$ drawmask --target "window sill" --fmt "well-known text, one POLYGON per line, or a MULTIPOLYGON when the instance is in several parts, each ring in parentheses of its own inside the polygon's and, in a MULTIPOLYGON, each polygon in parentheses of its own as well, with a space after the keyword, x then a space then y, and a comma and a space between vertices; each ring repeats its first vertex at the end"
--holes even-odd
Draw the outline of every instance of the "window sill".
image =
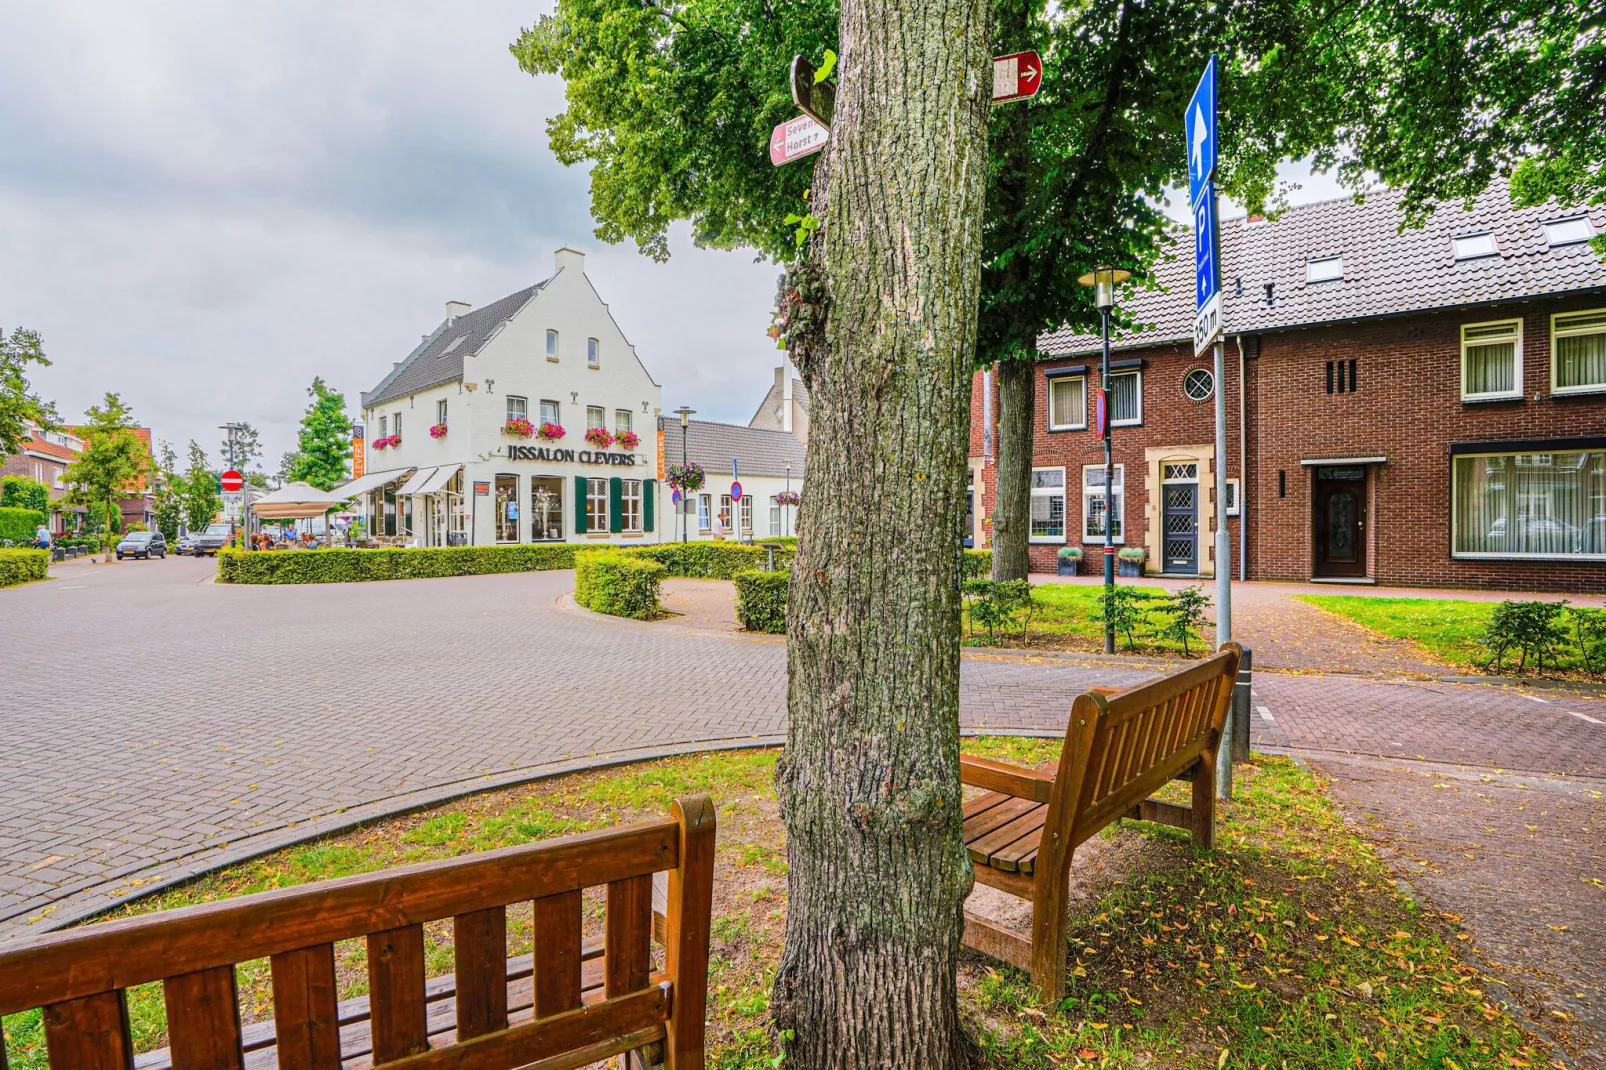
POLYGON ((1080 425, 1057 427, 1052 426, 1047 428, 1049 434, 1057 433, 1087 431, 1087 424, 1085 423, 1080 425))
POLYGON ((551 363, 559 363, 561 358, 554 356, 548 355, 546 358, 547 361, 551 363))
POLYGON ((1566 388, 1554 388, 1550 391, 1551 397, 1594 396, 1606 394, 1606 384, 1566 388))
POLYGON ((1139 427, 1143 426, 1142 418, 1134 421, 1113 421, 1109 424, 1112 428, 1139 427))
POLYGON ((588 364, 587 366, 589 370, 600 370, 600 364, 588 364))
POLYGON ((1552 553, 1452 552, 1451 556, 1452 560, 1495 561, 1572 562, 1606 562, 1606 554, 1566 553, 1552 553))
POLYGON ((1464 395, 1460 398, 1462 405, 1509 402, 1522 402, 1526 396, 1520 392, 1510 394, 1488 395, 1464 395))
POLYGON ((610 538, 612 534, 611 532, 591 532, 587 531, 586 536, 587 540, 604 540, 610 538))

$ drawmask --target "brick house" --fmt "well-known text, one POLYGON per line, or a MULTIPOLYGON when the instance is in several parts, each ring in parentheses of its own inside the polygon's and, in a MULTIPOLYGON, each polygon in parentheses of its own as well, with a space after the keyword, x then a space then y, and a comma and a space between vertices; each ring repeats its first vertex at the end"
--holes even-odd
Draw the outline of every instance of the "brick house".
POLYGON ((53 533, 62 531, 62 512, 69 507, 61 506, 60 500, 67 492, 63 474, 76 457, 82 446, 81 440, 66 431, 45 432, 31 426, 29 438, 22 443, 18 453, 0 459, 0 476, 19 475, 43 484, 48 488, 52 506, 48 522, 53 533))
MULTIPOLYGON (((1214 379, 1209 356, 1192 356, 1192 300, 1186 235, 1147 286, 1129 285, 1117 300, 1133 325, 1113 338, 1111 409, 1117 470, 1112 504, 1117 543, 1147 548, 1149 573, 1214 576, 1213 533, 1224 519, 1232 539, 1232 574, 1250 579, 1580 591, 1606 591, 1606 266, 1587 243, 1606 222, 1582 209, 1511 208, 1507 188, 1498 183, 1471 206, 1441 205, 1424 229, 1400 232, 1399 195, 1386 192, 1295 207, 1275 221, 1239 218, 1221 223, 1229 491, 1225 510, 1214 500, 1214 379)), ((1102 447, 1092 428, 1099 359, 1097 336, 1066 330, 1041 337, 1033 484, 1032 568, 1053 572, 1058 546, 1103 542, 1102 447)), ((996 473, 996 385, 978 372, 973 395, 972 463, 973 539, 985 539, 996 473)))

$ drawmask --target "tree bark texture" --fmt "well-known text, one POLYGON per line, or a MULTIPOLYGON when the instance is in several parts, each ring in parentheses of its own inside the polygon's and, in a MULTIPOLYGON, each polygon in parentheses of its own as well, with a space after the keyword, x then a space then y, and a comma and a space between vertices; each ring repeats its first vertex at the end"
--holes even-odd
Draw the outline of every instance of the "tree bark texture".
POLYGON ((996 446, 998 458, 993 519, 993 579, 1001 581, 1026 579, 1029 571, 1030 487, 1034 443, 1036 367, 1034 361, 1016 358, 998 361, 997 370, 1000 413, 996 446))
POLYGON ((816 206, 825 224, 809 248, 827 294, 821 343, 804 363, 812 399, 810 461, 790 596, 788 632, 790 730, 776 777, 787 831, 790 868, 786 947, 775 985, 776 1026, 794 1031, 787 1065, 803 1070, 902 1067, 937 1070, 963 1066, 966 1056, 956 1005, 956 968, 972 871, 961 841, 962 799, 958 765, 959 565, 986 170, 986 120, 991 90, 988 0, 845 0, 841 10, 837 97, 830 147, 816 174, 816 206))

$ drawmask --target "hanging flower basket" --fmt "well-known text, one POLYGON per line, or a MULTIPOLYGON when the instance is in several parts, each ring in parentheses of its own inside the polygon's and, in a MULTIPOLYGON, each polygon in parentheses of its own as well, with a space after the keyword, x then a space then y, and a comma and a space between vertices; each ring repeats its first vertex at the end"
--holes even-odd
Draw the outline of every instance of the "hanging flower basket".
POLYGON ((549 422, 542 423, 535 433, 537 437, 544 441, 553 442, 561 440, 565 435, 565 428, 560 424, 549 422))
POLYGON ((632 431, 624 431, 615 436, 615 440, 622 448, 633 451, 639 445, 640 439, 638 435, 632 431))
POLYGON ((401 438, 398 434, 375 439, 372 443, 372 448, 378 450, 382 450, 393 447, 398 447, 401 443, 401 438))
POLYGON ((800 493, 795 491, 787 491, 779 492, 775 497, 776 505, 787 506, 800 506, 801 502, 800 493))
POLYGON ((448 429, 447 424, 443 423, 439 423, 429 428, 430 437, 437 439, 443 439, 447 437, 448 429))
POLYGON ((507 419, 503 427, 503 433, 515 437, 526 438, 530 437, 535 433, 534 428, 529 420, 521 418, 507 419))
POLYGON ((702 467, 695 463, 669 465, 665 480, 673 487, 684 493, 694 493, 702 488, 705 482, 705 473, 702 467))
POLYGON ((389 444, 389 437, 380 437, 372 441, 370 445, 373 450, 383 450, 387 448, 389 444))
POLYGON ((605 449, 613 444, 614 437, 605 427, 591 427, 584 434, 584 440, 598 449, 605 449))

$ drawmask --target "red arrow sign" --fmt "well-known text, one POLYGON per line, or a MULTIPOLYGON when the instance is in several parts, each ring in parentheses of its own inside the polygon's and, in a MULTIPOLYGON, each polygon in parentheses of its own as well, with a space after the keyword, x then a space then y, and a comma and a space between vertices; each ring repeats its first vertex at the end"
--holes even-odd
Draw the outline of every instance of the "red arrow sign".
POLYGON ((242 474, 237 470, 230 469, 221 474, 220 481, 221 489, 228 492, 238 492, 243 488, 245 480, 242 474))
POLYGON ((772 163, 777 166, 792 162, 823 150, 829 139, 829 131, 809 116, 800 116, 775 127, 772 133, 770 152, 772 163))
POLYGON ((995 58, 992 103, 997 104, 1031 98, 1037 94, 1041 87, 1043 70, 1041 56, 1035 51, 1026 51, 995 58))

